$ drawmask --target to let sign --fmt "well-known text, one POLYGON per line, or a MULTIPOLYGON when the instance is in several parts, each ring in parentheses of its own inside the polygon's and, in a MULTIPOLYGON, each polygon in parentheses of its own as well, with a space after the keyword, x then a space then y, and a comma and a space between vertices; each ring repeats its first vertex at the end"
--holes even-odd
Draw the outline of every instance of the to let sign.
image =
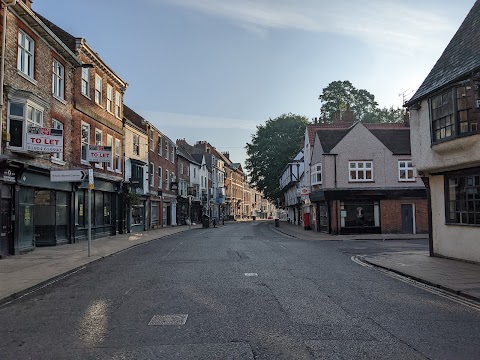
POLYGON ((26 146, 27 150, 32 151, 50 153, 59 153, 63 152, 63 130, 38 127, 33 126, 29 126, 27 130, 26 142, 26 146))
POLYGON ((112 160, 112 148, 111 146, 107 146, 89 145, 89 148, 87 154, 87 161, 92 162, 106 163, 110 163, 112 160))

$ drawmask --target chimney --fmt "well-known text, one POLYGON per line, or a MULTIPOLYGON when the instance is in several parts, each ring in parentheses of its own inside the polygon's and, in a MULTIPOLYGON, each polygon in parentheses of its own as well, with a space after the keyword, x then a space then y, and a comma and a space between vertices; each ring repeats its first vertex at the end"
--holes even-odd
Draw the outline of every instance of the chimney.
POLYGON ((229 153, 230 152, 222 152, 222 153, 226 158, 230 160, 229 153))
POLYGON ((405 127, 410 127, 410 121, 409 112, 407 111, 405 111, 405 114, 403 116, 403 122, 405 127))
POLYGON ((332 122, 335 123, 341 122, 341 113, 340 111, 336 111, 332 113, 332 122))

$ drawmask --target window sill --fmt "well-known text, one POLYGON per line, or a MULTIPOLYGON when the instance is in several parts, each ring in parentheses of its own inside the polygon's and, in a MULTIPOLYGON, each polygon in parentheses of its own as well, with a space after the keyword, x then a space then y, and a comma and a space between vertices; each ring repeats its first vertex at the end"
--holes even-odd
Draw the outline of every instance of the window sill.
POLYGON ((66 164, 66 162, 62 160, 55 157, 51 157, 51 162, 58 165, 65 166, 66 164))
POLYGON ((25 79, 33 84, 33 85, 38 86, 38 82, 33 78, 29 76, 21 71, 17 69, 17 74, 24 78, 25 79))
POLYGON ((80 94, 83 95, 83 96, 91 101, 92 100, 91 97, 86 94, 82 93, 80 94))
POLYGON ((415 177, 414 179, 400 179, 397 181, 401 183, 408 182, 414 182, 416 181, 415 177))
POLYGON ((104 169, 103 165, 101 165, 95 164, 95 168, 102 169, 103 170, 104 169))
POLYGON ((101 108, 104 109, 104 108, 99 102, 98 104, 95 100, 95 104, 101 108))
POLYGON ((111 110, 110 112, 107 108, 107 112, 113 116, 114 114, 111 110))
POLYGON ((81 164, 85 165, 90 166, 90 163, 89 162, 85 160, 81 160, 81 164))
POLYGON ((67 105, 67 101, 66 100, 61 98, 54 94, 53 93, 53 97, 58 101, 64 105, 67 105))
POLYGON ((121 170, 115 170, 116 173, 121 174, 122 173, 121 170))
POLYGON ((349 183, 373 183, 376 181, 372 180, 349 180, 349 183))
POLYGON ((469 224, 459 223, 455 223, 445 222, 445 225, 449 226, 453 226, 468 227, 480 227, 480 224, 469 224))

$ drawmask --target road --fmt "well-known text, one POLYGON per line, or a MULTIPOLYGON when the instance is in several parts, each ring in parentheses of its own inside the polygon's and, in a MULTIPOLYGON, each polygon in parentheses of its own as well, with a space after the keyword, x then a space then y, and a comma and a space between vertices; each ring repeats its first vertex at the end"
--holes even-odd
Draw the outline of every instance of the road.
POLYGON ((242 222, 216 228, 192 230, 161 239, 132 249, 95 263, 56 283, 0 308, 0 358, 5 359, 468 359, 480 358, 480 312, 399 281, 376 270, 361 266, 351 260, 351 255, 410 248, 424 248, 427 243, 419 241, 306 241, 289 238, 278 233, 266 222, 242 222))

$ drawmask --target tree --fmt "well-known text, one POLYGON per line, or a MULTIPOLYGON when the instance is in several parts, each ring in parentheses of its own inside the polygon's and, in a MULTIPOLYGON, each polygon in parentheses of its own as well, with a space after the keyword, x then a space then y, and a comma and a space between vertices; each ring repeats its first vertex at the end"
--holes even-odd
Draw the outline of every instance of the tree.
POLYGON ((251 184, 264 193, 269 200, 274 201, 282 196, 279 186, 279 177, 283 169, 288 163, 298 152, 303 147, 303 137, 308 120, 306 117, 289 113, 290 114, 284 114, 274 119, 267 120, 265 124, 257 126, 256 133, 252 135, 252 142, 246 144, 247 155, 246 164, 246 168, 249 172, 251 184))
POLYGON ((365 114, 362 122, 367 123, 396 123, 403 122, 405 113, 404 109, 392 107, 388 108, 377 108, 372 112, 365 114))
POLYGON ((335 81, 330 83, 327 87, 323 89, 319 97, 322 103, 320 110, 320 115, 324 122, 331 122, 332 114, 337 111, 345 111, 349 107, 354 113, 357 119, 361 121, 366 114, 372 112, 377 108, 378 104, 375 100, 375 96, 364 89, 356 89, 350 81, 335 81))

